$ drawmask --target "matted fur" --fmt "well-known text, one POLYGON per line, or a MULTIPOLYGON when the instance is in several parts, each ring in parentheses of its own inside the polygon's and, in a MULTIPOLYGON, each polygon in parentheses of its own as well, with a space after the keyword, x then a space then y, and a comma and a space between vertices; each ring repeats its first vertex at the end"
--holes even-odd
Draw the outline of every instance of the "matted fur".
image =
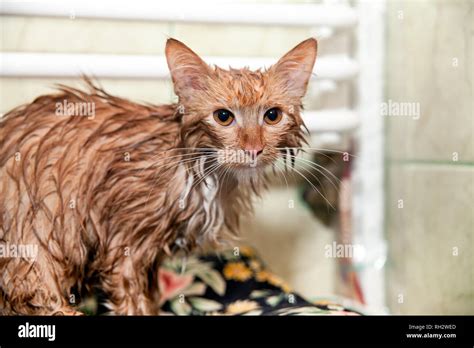
POLYGON ((167 44, 167 56, 179 104, 158 106, 141 104, 110 95, 89 81, 85 90, 60 85, 58 94, 42 96, 7 113, 0 124, 0 242, 4 245, 37 245, 38 253, 35 260, 18 257, 0 258, 0 314, 77 314, 71 295, 80 294, 97 286, 108 296, 107 305, 115 314, 157 314, 159 301, 158 267, 163 256, 179 248, 188 251, 203 243, 220 241, 227 231, 236 231, 240 215, 250 210, 252 192, 259 192, 264 183, 263 166, 273 162, 279 151, 277 147, 299 147, 303 138, 300 106, 316 54, 316 41, 312 39, 303 42, 267 71, 229 70, 207 66, 188 48, 178 41, 170 39, 167 44), (257 147, 265 148, 259 159, 262 165, 253 169, 225 166, 210 170, 215 162, 210 149, 252 149, 257 147), (57 104, 64 103, 94 103, 95 117, 57 116, 57 104), (212 123, 212 113, 219 108, 231 109, 239 119, 238 125, 224 129, 212 123), (266 127, 257 121, 269 107, 279 107, 285 115, 285 122, 274 128, 266 127))

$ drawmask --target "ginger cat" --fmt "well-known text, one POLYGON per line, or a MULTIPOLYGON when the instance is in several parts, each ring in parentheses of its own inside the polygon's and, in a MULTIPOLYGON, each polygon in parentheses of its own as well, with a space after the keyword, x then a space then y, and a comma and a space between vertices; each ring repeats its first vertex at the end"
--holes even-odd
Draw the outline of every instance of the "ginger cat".
POLYGON ((309 39, 299 44, 267 70, 232 69, 226 70, 208 65, 188 47, 173 38, 166 42, 166 57, 179 103, 157 106, 140 104, 110 95, 90 82, 87 92, 61 85, 58 94, 42 96, 7 113, 0 124, 0 242, 5 250, 13 246, 32 245, 38 249, 34 260, 23 257, 0 257, 0 314, 65 315, 80 314, 69 297, 99 286, 108 298, 106 304, 114 314, 159 314, 158 268, 163 257, 178 249, 189 251, 198 245, 221 240, 228 231, 237 231, 239 216, 249 210, 251 196, 264 186, 264 168, 273 164, 285 148, 300 147, 304 139, 301 101, 312 73, 317 51, 317 40, 309 39), (88 117, 78 114, 80 110, 89 112, 88 117))

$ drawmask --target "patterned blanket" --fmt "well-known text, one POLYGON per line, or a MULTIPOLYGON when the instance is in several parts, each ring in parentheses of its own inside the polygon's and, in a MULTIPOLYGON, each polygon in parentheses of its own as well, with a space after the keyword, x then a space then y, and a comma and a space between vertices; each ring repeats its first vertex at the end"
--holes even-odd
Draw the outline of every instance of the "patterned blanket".
POLYGON ((159 277, 162 299, 162 314, 175 315, 327 315, 358 315, 357 311, 346 308, 340 304, 324 300, 311 303, 292 291, 289 285, 279 277, 268 270, 252 248, 246 247, 241 247, 215 254, 199 255, 186 258, 175 258, 166 260, 160 271, 159 277))
MULTIPOLYGON (((343 305, 338 301, 323 299, 309 302, 294 292, 286 282, 266 268, 263 262, 252 248, 245 246, 221 252, 210 254, 196 254, 186 257, 177 257, 166 259, 159 271, 159 279, 161 298, 161 315, 270 315, 274 316, 287 315, 357 315, 362 314, 357 307, 353 308, 343 305)), ((104 302, 103 294, 99 294, 95 297, 86 299, 80 306, 80 310, 89 315, 107 314, 107 307, 98 304, 104 302)))

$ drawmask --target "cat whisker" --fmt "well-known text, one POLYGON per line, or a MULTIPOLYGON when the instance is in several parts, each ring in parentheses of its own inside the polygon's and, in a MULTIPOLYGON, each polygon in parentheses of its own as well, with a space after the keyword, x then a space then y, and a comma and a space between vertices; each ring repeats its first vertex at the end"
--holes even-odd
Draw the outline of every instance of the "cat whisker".
MULTIPOLYGON (((163 150, 157 151, 160 152, 156 154, 147 160, 149 161, 155 159, 156 157, 164 155, 164 153, 173 151, 182 150, 194 150, 194 152, 188 153, 184 152, 184 153, 177 154, 172 156, 167 155, 162 159, 168 159, 174 157, 184 156, 188 156, 192 154, 203 154, 215 152, 215 149, 209 148, 197 148, 193 147, 195 148, 176 148, 163 150)), ((147 170, 148 167, 143 168, 147 170)))
POLYGON ((227 179, 228 174, 232 172, 232 168, 229 166, 227 166, 224 171, 219 178, 220 178, 221 182, 221 186, 224 187, 225 184, 227 179))
POLYGON ((279 176, 283 177, 284 180, 286 184, 287 190, 289 190, 289 184, 285 175, 285 173, 282 169, 277 166, 278 162, 274 162, 272 165, 272 168, 276 168, 277 169, 276 174, 277 172, 279 176))
POLYGON ((355 158, 359 157, 346 151, 342 151, 338 150, 323 148, 301 147, 279 147, 275 149, 283 150, 288 148, 305 151, 305 152, 309 150, 313 151, 317 153, 320 151, 330 152, 343 154, 347 154, 347 155, 355 158))
POLYGON ((313 169, 320 173, 322 175, 337 189, 336 185, 333 182, 325 173, 321 171, 321 169, 325 171, 340 184, 341 180, 335 175, 333 173, 323 166, 318 164, 313 161, 303 158, 299 157, 295 157, 297 161, 302 161, 313 169))
MULTIPOLYGON (((153 166, 155 166, 159 165, 159 167, 167 167, 165 166, 170 165, 183 164, 189 162, 196 161, 204 157, 209 158, 210 158, 210 155, 203 155, 201 154, 197 155, 195 153, 193 157, 175 159, 174 161, 166 163, 167 162, 160 164, 161 162, 155 162, 153 166)), ((164 160, 169 160, 173 158, 174 157, 172 157, 163 159, 164 160)), ((175 156, 178 157, 184 157, 182 156, 175 156)))
MULTIPOLYGON (((200 151, 198 152, 188 153, 171 156, 164 157, 156 161, 145 167, 139 172, 140 174, 145 170, 150 168, 161 162, 161 161, 165 161, 170 159, 173 158, 195 155, 198 156, 198 155, 207 154, 205 153, 200 151)), ((148 161, 157 157, 158 156, 162 155, 163 154, 162 153, 152 156, 152 158, 148 159, 148 161)))
POLYGON ((210 175, 220 168, 223 164, 224 163, 217 163, 213 164, 209 167, 204 169, 202 173, 200 178, 195 182, 189 191, 191 192, 193 188, 193 187, 197 187, 197 185, 198 185, 210 175))
MULTIPOLYGON (((311 181, 303 174, 297 169, 296 168, 292 168, 292 169, 308 182, 314 190, 320 194, 321 196, 332 209, 336 210, 333 206, 321 192, 321 191, 317 189, 311 181)), ((280 157, 279 159, 278 157, 277 161, 281 161, 280 157)))
POLYGON ((222 163, 217 163, 206 169, 205 168, 204 172, 200 178, 195 182, 193 183, 191 187, 187 192, 183 199, 186 199, 189 193, 192 192, 193 188, 195 188, 204 181, 208 177, 216 171, 222 166, 222 163), (207 173, 206 171, 207 169, 207 173))
MULTIPOLYGON (((312 152, 316 154, 321 155, 325 157, 331 161, 336 164, 336 161, 330 156, 322 151, 313 150, 312 152)), ((303 153, 307 153, 309 152, 305 151, 305 147, 300 147, 302 148, 296 148, 297 150, 296 149, 297 154, 301 151, 303 153)))
POLYGON ((156 150, 153 152, 168 152, 178 150, 216 150, 216 148, 208 147, 174 147, 172 148, 160 150, 156 150))
MULTIPOLYGON (((326 192, 323 185, 322 184, 321 180, 314 174, 308 169, 305 167, 297 163, 296 164, 303 170, 304 170, 314 178, 316 179, 319 185, 320 186, 322 191, 323 191, 324 197, 326 196, 326 192)), ((333 182, 328 179, 334 186, 337 192, 339 192, 338 188, 333 184, 333 182)))
MULTIPOLYGON (((204 157, 208 157, 205 155, 199 155, 198 157, 194 158, 190 158, 183 160, 185 161, 179 160, 170 164, 177 166, 187 163, 189 163, 198 160, 198 159, 204 157)), ((154 174, 153 180, 154 180, 153 186, 152 184, 153 189, 151 190, 150 191, 145 202, 148 203, 150 197, 154 189, 159 178, 156 178, 158 171, 154 174)), ((188 172, 189 168, 188 168, 185 169, 187 175, 188 173, 188 172)), ((168 164, 164 164, 166 165, 170 165, 169 162, 168 164)), ((166 169, 169 170, 170 168, 166 169)))
MULTIPOLYGON (((160 165, 161 169, 168 171, 174 168, 187 163, 191 163, 205 156, 201 155, 198 155, 200 156, 192 157, 193 158, 180 159, 170 163, 164 163, 160 165)), ((158 179, 158 178, 155 177, 158 175, 159 171, 158 169, 154 174, 153 178, 154 182, 153 187, 155 186, 158 179)), ((188 173, 190 167, 186 167, 184 172, 188 173)), ((159 163, 155 163, 156 166, 159 163)))
MULTIPOLYGON (((288 152, 287 148, 282 148, 281 147, 279 155, 281 155, 283 167, 286 172, 288 172, 288 155, 287 157, 288 152)), ((272 158, 275 160, 281 157, 275 156, 272 158)))
POLYGON ((182 150, 178 148, 174 148, 176 149, 165 150, 167 151, 161 151, 150 158, 151 159, 155 158, 159 156, 166 156, 162 158, 167 158, 181 156, 185 156, 193 154, 202 154, 211 153, 215 152, 215 149, 207 149, 191 148, 188 150, 193 150, 193 152, 186 152, 184 151, 181 153, 176 154, 172 156, 171 155, 165 153, 177 150, 182 150))
MULTIPOLYGON (((295 161, 292 161, 292 168, 296 167, 295 166, 295 165, 299 165, 300 168, 306 171, 317 180, 320 186, 323 191, 324 195, 322 196, 324 197, 326 192, 325 191, 321 182, 319 178, 308 170, 308 169, 295 161)), ((338 189, 336 185, 322 172, 317 168, 311 167, 312 168, 316 170, 320 173, 335 187, 336 191, 338 191, 338 189)), ((291 156, 293 160, 298 157, 293 155, 289 155, 291 156)), ((297 158, 300 160, 302 160, 302 158, 297 158)), ((288 188, 288 184, 287 182, 287 186, 288 188)), ((279 167, 276 168, 280 169, 279 167)), ((325 169, 324 167, 321 168, 325 169)))
MULTIPOLYGON (((322 175, 326 179, 327 179, 339 194, 339 189, 338 185, 335 184, 331 178, 327 176, 324 172, 319 169, 320 168, 325 171, 336 180, 336 182, 340 184, 341 180, 325 167, 318 164, 310 160, 300 157, 293 156, 293 158, 297 160, 298 161, 303 161, 303 163, 307 165, 311 168, 315 170, 322 175)), ((316 179, 323 190, 324 190, 323 186, 319 178, 312 173, 307 169, 300 163, 299 162, 299 167, 305 170, 309 173, 316 179)), ((298 163, 293 162, 293 165, 298 163)))

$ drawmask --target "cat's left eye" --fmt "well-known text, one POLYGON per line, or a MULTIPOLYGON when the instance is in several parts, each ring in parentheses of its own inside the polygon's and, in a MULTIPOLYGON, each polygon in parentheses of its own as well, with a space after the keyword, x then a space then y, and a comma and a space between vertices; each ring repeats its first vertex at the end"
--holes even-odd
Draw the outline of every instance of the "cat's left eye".
POLYGON ((264 115, 264 120, 267 124, 272 125, 274 125, 280 122, 282 118, 282 113, 280 109, 276 108, 272 108, 268 110, 267 110, 264 115))
POLYGON ((227 126, 231 125, 234 119, 234 115, 228 110, 224 109, 220 109, 216 111, 215 111, 213 115, 216 122, 220 124, 220 125, 227 126))

